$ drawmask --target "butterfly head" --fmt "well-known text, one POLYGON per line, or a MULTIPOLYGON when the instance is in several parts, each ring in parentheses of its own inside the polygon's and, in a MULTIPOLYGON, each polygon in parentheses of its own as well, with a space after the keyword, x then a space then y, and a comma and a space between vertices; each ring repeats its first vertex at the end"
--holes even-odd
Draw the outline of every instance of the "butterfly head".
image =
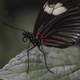
POLYGON ((32 33, 30 32, 24 31, 23 34, 24 38, 23 36, 23 41, 26 42, 27 42, 27 40, 32 38, 32 33))

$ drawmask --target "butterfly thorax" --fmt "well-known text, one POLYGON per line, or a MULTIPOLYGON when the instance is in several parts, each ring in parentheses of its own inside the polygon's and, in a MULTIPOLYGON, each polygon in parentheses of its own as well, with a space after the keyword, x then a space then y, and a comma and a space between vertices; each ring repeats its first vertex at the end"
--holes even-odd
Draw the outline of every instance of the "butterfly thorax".
POLYGON ((29 40, 34 46, 38 46, 38 48, 41 44, 40 40, 36 39, 31 32, 24 32, 23 35, 24 37, 23 38, 25 42, 28 38, 29 40))

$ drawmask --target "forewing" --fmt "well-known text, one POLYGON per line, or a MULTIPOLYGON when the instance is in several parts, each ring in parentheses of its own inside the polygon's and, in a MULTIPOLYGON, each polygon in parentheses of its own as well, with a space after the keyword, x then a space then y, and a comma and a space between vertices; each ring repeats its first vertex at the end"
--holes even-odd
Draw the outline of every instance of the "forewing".
POLYGON ((59 16, 56 21, 57 22, 54 21, 53 25, 52 25, 45 30, 43 34, 43 36, 41 36, 42 44, 46 45, 47 46, 51 46, 60 48, 64 48, 74 45, 78 43, 80 39, 80 12, 79 8, 75 8, 75 9, 70 10, 66 16, 64 13, 64 16, 59 18, 59 16))
POLYGON ((74 2, 73 0, 73 2, 69 2, 69 0, 64 0, 67 1, 68 1, 68 6, 65 2, 64 5, 65 3, 66 7, 68 10, 64 13, 57 16, 52 15, 48 14, 47 13, 43 11, 43 8, 41 11, 37 19, 33 33, 33 35, 37 38, 41 40, 42 44, 48 46, 52 46, 60 48, 65 48, 69 46, 71 46, 75 44, 79 41, 80 37, 80 5, 79 7, 78 2, 76 6, 75 3, 75 2, 76 2, 80 0, 77 0, 74 2), (73 3, 75 4, 71 5, 71 3, 73 3), (70 7, 69 5, 70 3, 70 7))
POLYGON ((34 25, 33 34, 35 37, 37 37, 37 38, 41 38, 43 35, 46 35, 50 30, 55 30, 56 27, 60 27, 60 26, 56 26, 56 24, 59 24, 61 20, 62 22, 63 18, 65 18, 66 15, 68 15, 69 16, 71 14, 72 15, 73 13, 72 11, 74 11, 75 12, 77 9, 74 9, 77 8, 77 6, 75 7, 74 5, 77 3, 77 1, 79 1, 79 0, 76 0, 76 1, 71 0, 69 1, 69 0, 64 0, 65 1, 62 0, 59 2, 59 0, 48 0, 48 1, 46 0, 44 1, 43 5, 41 5, 41 10, 37 18, 37 20, 36 19, 35 26, 34 25), (65 13, 58 16, 55 16, 51 14, 48 14, 45 12, 43 7, 46 2, 46 1, 48 2, 48 4, 56 4, 56 3, 62 3, 64 7, 65 6, 69 10, 65 13), (71 3, 73 3, 72 6, 71 3), (54 26, 54 29, 53 29, 54 26), (75 3, 75 4, 74 4, 75 3), (70 9, 69 9, 70 8, 70 9), (69 15, 68 15, 69 14, 69 15))

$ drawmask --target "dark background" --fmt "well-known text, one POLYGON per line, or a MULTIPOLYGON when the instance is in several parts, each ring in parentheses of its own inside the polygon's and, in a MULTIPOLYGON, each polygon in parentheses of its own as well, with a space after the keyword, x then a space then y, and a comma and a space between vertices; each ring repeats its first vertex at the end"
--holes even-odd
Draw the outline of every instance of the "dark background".
POLYGON ((7 8, 9 13, 16 13, 17 11, 21 11, 23 9, 38 8, 40 6, 41 2, 41 0, 5 0, 6 8, 7 8))
POLYGON ((8 61, 16 55, 20 53, 21 52, 26 49, 27 45, 28 44, 24 44, 22 40, 22 32, 20 31, 15 30, 11 28, 9 28, 9 26, 1 23, 4 21, 4 20, 8 22, 8 23, 13 25, 13 26, 24 29, 28 31, 32 31, 34 26, 35 21, 40 9, 41 1, 42 0, 0 0, 0 68, 3 67, 7 62, 8 64, 8 61))

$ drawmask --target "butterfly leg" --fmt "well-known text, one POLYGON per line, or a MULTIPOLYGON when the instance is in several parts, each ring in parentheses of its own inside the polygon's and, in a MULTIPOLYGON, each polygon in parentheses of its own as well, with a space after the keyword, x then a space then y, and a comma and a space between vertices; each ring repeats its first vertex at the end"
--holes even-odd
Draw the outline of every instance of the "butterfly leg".
POLYGON ((39 50, 43 53, 45 64, 46 69, 51 73, 55 73, 49 69, 47 62, 46 56, 46 52, 44 52, 43 48, 39 48, 39 50))
POLYGON ((32 47, 27 50, 28 62, 27 73, 29 73, 29 57, 30 49, 31 51, 34 47, 35 46, 32 47))

